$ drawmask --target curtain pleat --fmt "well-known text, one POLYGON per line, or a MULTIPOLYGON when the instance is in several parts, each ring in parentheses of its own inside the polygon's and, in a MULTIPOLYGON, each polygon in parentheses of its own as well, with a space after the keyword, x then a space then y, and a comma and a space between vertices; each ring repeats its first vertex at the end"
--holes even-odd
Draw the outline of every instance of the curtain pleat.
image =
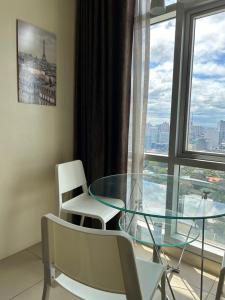
POLYGON ((76 43, 76 73, 75 114, 75 126, 74 159, 82 159, 84 166, 88 184, 103 176, 120 173, 125 173, 127 169, 128 145, 128 137, 130 106, 130 94, 133 26, 134 22, 135 0, 78 0, 76 30, 77 34, 76 43))
POLYGON ((132 68, 132 74, 131 107, 131 113, 129 131, 129 153, 128 170, 132 173, 142 173, 143 169, 144 149, 144 143, 147 109, 149 89, 149 80, 150 72, 149 74, 150 54, 150 15, 149 17, 151 0, 136 0, 135 13, 135 19, 133 43, 132 68))

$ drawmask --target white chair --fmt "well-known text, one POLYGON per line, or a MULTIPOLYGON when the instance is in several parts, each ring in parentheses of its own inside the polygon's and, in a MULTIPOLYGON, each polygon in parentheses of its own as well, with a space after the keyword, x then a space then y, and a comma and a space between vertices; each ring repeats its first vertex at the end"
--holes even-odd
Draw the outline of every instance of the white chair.
MULTIPOLYGON (((59 217, 61 217, 61 212, 79 215, 81 216, 81 220, 80 225, 83 226, 85 216, 100 220, 103 229, 107 228, 106 227, 106 223, 116 215, 119 211, 115 209, 101 203, 91 197, 88 193, 87 184, 85 175, 82 163, 80 160, 73 161, 56 165, 56 176, 58 189, 59 207, 59 217), (83 193, 67 201, 63 202, 62 197, 63 194, 79 187, 83 187, 82 188, 83 193)), ((109 199, 108 202, 110 201, 116 205, 123 207, 123 202, 118 199, 109 199)))
POLYGON ((218 285, 216 294, 216 298, 214 299, 219 300, 224 299, 225 295, 223 291, 224 286, 225 274, 225 252, 224 255, 221 268, 220 272, 218 285))
POLYGON ((42 241, 44 272, 44 283, 42 300, 49 299, 50 288, 58 284, 76 296, 82 299, 93 300, 148 300, 152 299, 155 291, 161 279, 161 290, 162 300, 166 299, 165 288, 165 270, 163 266, 152 262, 139 259, 135 259, 132 243, 131 239, 124 233, 117 231, 109 231, 87 228, 75 225, 65 221, 51 214, 42 217, 42 241), (56 270, 59 275, 55 275, 56 270))

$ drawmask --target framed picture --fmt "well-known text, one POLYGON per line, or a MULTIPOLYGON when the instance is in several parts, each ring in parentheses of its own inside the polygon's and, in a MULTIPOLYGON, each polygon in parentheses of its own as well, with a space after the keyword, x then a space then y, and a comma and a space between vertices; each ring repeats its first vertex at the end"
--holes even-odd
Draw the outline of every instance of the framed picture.
POLYGON ((57 84, 56 75, 56 35, 33 25, 17 19, 17 53, 18 87, 18 102, 29 104, 34 104, 56 106, 56 82, 57 84))

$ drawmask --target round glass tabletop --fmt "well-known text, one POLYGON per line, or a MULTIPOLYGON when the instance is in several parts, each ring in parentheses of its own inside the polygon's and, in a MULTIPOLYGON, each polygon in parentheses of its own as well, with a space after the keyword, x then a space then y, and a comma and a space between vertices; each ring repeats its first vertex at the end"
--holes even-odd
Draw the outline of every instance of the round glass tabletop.
POLYGON ((89 190, 92 197, 104 204, 122 211, 133 213, 144 216, 151 217, 174 219, 200 219, 215 218, 225 216, 225 186, 219 183, 213 183, 195 179, 183 177, 177 177, 169 175, 155 174, 121 174, 101 178, 95 181, 90 185, 89 190))
POLYGON ((170 247, 174 246, 181 247, 185 245, 189 244, 198 239, 200 233, 200 229, 198 225, 194 221, 190 220, 164 219, 152 217, 148 219, 148 225, 147 224, 143 216, 141 215, 134 215, 130 213, 126 213, 119 219, 119 226, 121 230, 127 232, 133 239, 142 244, 148 245, 155 245, 161 247, 170 247), (151 235, 148 227, 149 225, 151 231, 151 235))

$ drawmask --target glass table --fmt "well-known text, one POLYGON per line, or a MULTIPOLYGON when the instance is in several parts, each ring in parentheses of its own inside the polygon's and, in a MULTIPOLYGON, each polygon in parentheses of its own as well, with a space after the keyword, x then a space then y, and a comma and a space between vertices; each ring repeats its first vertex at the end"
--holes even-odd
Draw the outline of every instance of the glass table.
POLYGON ((153 258, 161 262, 159 248, 163 246, 184 246, 196 240, 199 236, 199 228, 201 228, 201 275, 200 298, 202 300, 203 284, 205 225, 207 219, 213 219, 225 216, 225 203, 221 202, 221 195, 225 194, 225 186, 219 183, 213 183, 186 177, 177 177, 169 175, 157 174, 120 174, 101 178, 92 183, 88 189, 93 198, 105 204, 124 212, 119 223, 121 229, 127 232, 136 240, 142 243, 153 246, 153 258), (110 198, 123 200, 124 206, 118 207, 110 198))

